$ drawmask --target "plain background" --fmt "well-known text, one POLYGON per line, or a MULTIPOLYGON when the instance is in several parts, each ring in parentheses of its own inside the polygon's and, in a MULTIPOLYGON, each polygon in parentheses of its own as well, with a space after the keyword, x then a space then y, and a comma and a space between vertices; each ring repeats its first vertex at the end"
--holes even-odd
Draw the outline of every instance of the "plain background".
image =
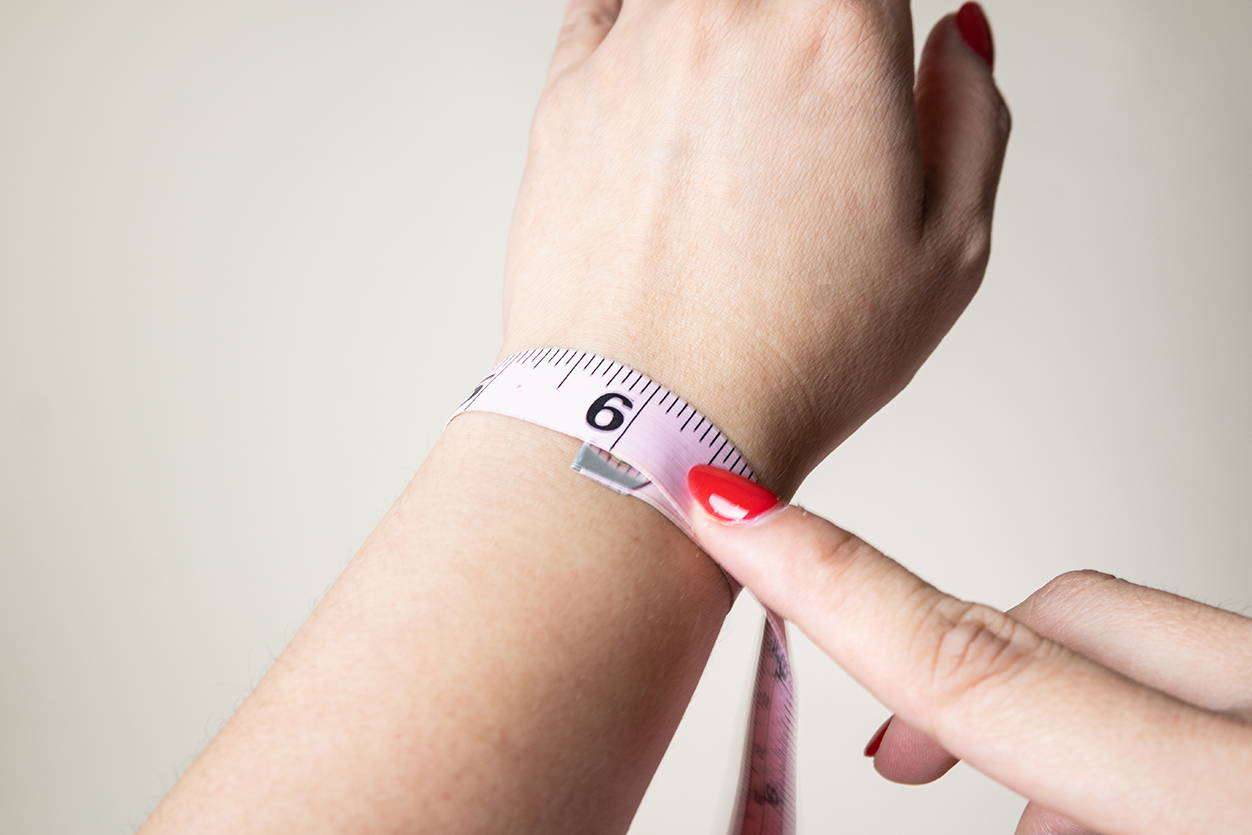
MULTIPOLYGON (((504 241, 529 123, 561 12, 560 2, 39 2, 0 2, 0 337, 3 341, 3 576, 0 593, 0 831, 116 834, 135 828, 264 671, 436 440, 445 416, 489 364, 495 350, 504 241)), ((1252 535, 1246 525, 1252 489, 1252 280, 1252 101, 1247 92, 1252 5, 1242 1, 990 2, 1000 80, 1016 116, 987 282, 971 308, 911 387, 822 466, 799 494, 804 503, 856 530, 950 592, 1006 607, 1066 569, 1094 567, 1244 612, 1252 601, 1252 535)), ((911 789, 882 782, 859 752, 886 712, 799 638, 801 832, 1009 833, 1022 801, 964 766, 935 786, 911 789)), ((722 833, 732 791, 760 611, 746 597, 732 616, 689 712, 635 822, 636 833, 722 833)), ((914 5, 922 32, 948 8, 924 1, 914 5)))

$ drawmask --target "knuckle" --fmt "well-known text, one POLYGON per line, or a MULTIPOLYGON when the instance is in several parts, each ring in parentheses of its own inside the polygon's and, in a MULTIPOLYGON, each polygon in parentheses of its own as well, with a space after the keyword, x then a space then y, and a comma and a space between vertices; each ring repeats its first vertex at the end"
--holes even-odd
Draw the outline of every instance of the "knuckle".
POLYGON ((940 245, 945 254, 942 260, 946 266, 944 272, 960 281, 968 281, 977 286, 985 272, 991 255, 991 219, 980 213, 969 213, 961 217, 958 222, 948 225, 940 245))
POLYGON ((886 24, 886 18, 882 6, 877 3, 864 0, 841 0, 833 3, 823 2, 818 5, 825 10, 826 28, 835 37, 854 43, 865 42, 882 33, 886 24))
POLYGON ((590 33, 603 32, 612 26, 616 18, 602 2, 577 2, 570 3, 558 33, 558 41, 563 42, 580 39, 590 33))
POLYGON ((1066 571, 1053 578, 1027 599, 1027 606, 1033 618, 1049 622, 1058 617, 1062 617, 1087 603, 1093 595, 1106 592, 1119 581, 1113 575, 1089 569, 1066 571))
POLYGON ((1002 685, 1030 667, 1044 644, 1042 639, 1007 615, 989 607, 945 598, 926 612, 922 627, 929 653, 929 685, 942 703, 949 704, 967 699, 990 686, 1002 685))
POLYGON ((991 84, 977 95, 971 97, 961 105, 968 108, 967 117, 976 122, 993 129, 994 133, 1002 137, 1008 134, 1011 127, 1011 113, 1000 91, 991 84))
POLYGON ((797 575, 806 578, 807 592, 824 607, 842 608, 846 602, 852 599, 870 583, 874 582, 890 569, 892 563, 880 556, 873 546, 851 533, 832 527, 792 552, 804 564, 793 567, 797 575))
POLYGON ((930 230, 930 242, 933 246, 934 262, 939 273, 955 281, 970 283, 976 288, 980 282, 990 261, 992 228, 990 213, 982 203, 976 203, 959 210, 951 210, 940 223, 934 225, 930 230))
POLYGON ((996 96, 996 126, 1001 135, 1007 138, 1012 133, 1013 120, 1012 113, 1005 100, 997 89, 996 96))
POLYGON ((1116 582, 1117 578, 1113 575, 1092 569, 1079 569, 1065 572, 1055 577, 1043 586, 1039 593, 1048 596, 1067 600, 1088 593, 1095 588, 1107 585, 1111 582, 1116 582))
POLYGON ((979 91, 979 95, 973 95, 962 101, 958 106, 967 109, 966 115, 971 121, 992 127, 997 135, 1001 136, 1001 142, 1010 132, 1012 123, 1011 112, 1001 92, 992 83, 979 91))
POLYGON ((874 549, 854 534, 842 530, 838 530, 823 537, 822 541, 809 551, 822 575, 836 581, 855 566, 864 562, 867 557, 874 553, 874 549))
POLYGON ((836 63, 842 64, 850 62, 857 65, 885 51, 889 39, 890 21, 882 4, 866 0, 840 0, 832 3, 827 0, 820 0, 813 4, 807 18, 809 31, 813 40, 812 52, 838 56, 836 63))
POLYGON ((971 231, 960 242, 957 253, 958 269, 963 273, 981 278, 990 260, 991 246, 990 223, 972 224, 971 231))

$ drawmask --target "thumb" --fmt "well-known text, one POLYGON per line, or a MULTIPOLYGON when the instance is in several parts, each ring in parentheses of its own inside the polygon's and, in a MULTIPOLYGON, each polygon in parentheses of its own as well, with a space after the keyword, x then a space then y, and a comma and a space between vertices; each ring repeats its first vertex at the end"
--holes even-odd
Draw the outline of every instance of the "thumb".
POLYGON ((957 13, 942 18, 933 29, 924 48, 918 70, 916 94, 920 146, 926 175, 927 216, 954 231, 989 228, 1010 127, 1010 116, 993 77, 994 47, 989 23, 979 4, 966 2, 957 13))

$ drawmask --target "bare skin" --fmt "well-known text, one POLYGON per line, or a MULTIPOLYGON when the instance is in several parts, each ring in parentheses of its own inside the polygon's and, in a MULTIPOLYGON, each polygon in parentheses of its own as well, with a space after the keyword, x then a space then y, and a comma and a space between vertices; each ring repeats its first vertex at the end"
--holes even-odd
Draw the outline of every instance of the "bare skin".
POLYGON ((577 443, 545 430, 495 415, 467 415, 455 421, 408 488, 254 693, 183 778, 147 824, 150 832, 539 832, 625 829, 679 719, 729 605, 726 583, 715 567, 669 522, 641 503, 600 488, 568 469, 577 443), (577 520, 602 520, 595 528, 577 520))
MULTIPOLYGON (((733 439, 765 483, 787 496, 822 457, 903 387, 962 311, 981 281, 989 250, 992 208, 1008 133, 1008 117, 987 61, 946 17, 935 26, 915 75, 909 5, 902 0, 780 0, 764 3, 573 0, 535 120, 530 153, 510 240, 501 353, 547 345, 577 346, 625 361, 692 401, 733 439)), ((716 566, 659 514, 570 473, 574 441, 502 417, 471 415, 458 419, 268 675, 155 811, 144 832, 611 832, 625 829, 682 713, 731 600, 716 566)))
POLYGON ((881 774, 897 782, 918 783, 938 779, 960 758, 1030 799, 1017 829, 1018 835, 1130 835, 1134 833, 1241 833, 1252 829, 1252 619, 1090 570, 1061 575, 1008 613, 955 598, 934 588, 857 537, 800 508, 785 505, 746 524, 724 524, 708 513, 696 519, 696 536, 708 553, 763 601, 800 628, 897 715, 868 750, 881 774))

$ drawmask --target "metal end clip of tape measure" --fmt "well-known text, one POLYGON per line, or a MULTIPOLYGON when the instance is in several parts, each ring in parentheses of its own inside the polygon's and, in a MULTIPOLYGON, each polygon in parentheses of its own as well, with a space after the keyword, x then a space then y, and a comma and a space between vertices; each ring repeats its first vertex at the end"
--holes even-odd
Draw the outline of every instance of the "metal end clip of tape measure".
MULTIPOLYGON (((473 411, 490 412, 519 418, 584 441, 572 464, 574 470, 620 493, 639 498, 657 509, 691 537, 690 517, 696 503, 687 485, 687 472, 697 464, 712 464, 753 479, 751 468, 729 440, 688 402, 626 365, 589 352, 562 348, 539 348, 512 354, 497 364, 450 417, 473 411)), ((794 831, 794 686, 784 623, 767 609, 746 741, 742 778, 731 832, 755 835, 788 835, 794 831)))

